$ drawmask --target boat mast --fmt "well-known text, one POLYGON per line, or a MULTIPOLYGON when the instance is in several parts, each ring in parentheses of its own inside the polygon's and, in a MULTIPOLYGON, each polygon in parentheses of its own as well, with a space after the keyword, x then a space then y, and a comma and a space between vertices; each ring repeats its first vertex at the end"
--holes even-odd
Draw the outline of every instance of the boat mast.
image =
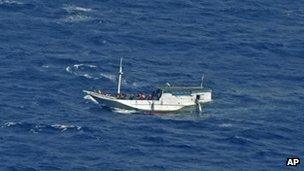
POLYGON ((122 78, 123 73, 122 70, 122 62, 123 58, 121 58, 120 61, 120 66, 118 74, 119 74, 118 77, 118 83, 117 94, 120 94, 121 90, 122 78))
POLYGON ((200 87, 203 88, 204 75, 203 73, 201 83, 200 87))

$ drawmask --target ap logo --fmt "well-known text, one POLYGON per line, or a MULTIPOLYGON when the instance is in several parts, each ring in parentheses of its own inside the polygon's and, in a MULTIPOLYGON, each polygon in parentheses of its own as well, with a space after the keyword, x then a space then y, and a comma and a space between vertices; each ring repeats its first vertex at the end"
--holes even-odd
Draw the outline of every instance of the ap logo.
POLYGON ((292 158, 287 158, 286 165, 287 166, 296 166, 300 164, 300 158, 296 157, 292 158))

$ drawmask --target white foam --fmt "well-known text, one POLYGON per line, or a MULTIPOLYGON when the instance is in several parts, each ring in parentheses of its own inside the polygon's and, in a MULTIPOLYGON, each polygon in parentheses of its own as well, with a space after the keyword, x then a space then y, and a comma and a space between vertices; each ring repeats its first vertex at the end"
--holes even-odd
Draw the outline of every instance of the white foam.
POLYGON ((147 86, 147 84, 142 82, 134 82, 130 85, 133 87, 140 87, 147 86))
POLYGON ((85 12, 92 11, 92 9, 91 8, 77 7, 78 6, 74 7, 74 10, 79 11, 84 11, 85 12))
POLYGON ((78 66, 83 66, 83 64, 77 64, 73 65, 73 66, 78 69, 80 67, 78 66))
POLYGON ((69 65, 68 68, 67 66, 65 70, 70 73, 71 73, 71 67, 69 65))
POLYGON ((98 104, 98 100, 97 102, 92 96, 88 95, 87 95, 83 97, 85 98, 84 99, 90 100, 94 102, 96 104, 98 104))
POLYGON ((69 13, 66 17, 61 19, 61 21, 65 22, 70 23, 82 22, 91 20, 92 18, 85 13, 87 13, 93 10, 90 8, 81 7, 73 5, 66 5, 62 7, 62 8, 69 13))
POLYGON ((70 13, 73 12, 78 12, 76 11, 81 12, 89 12, 93 10, 90 8, 81 7, 73 5, 67 6, 69 5, 67 5, 63 7, 63 9, 70 13))
MULTIPOLYGON (((82 129, 82 127, 73 125, 54 124, 49 126, 51 126, 51 127, 61 130, 61 132, 63 132, 69 129, 80 130, 82 129)), ((48 125, 42 124, 26 124, 25 122, 25 126, 29 125, 31 127, 27 129, 29 130, 28 131, 32 133, 38 133, 42 131, 43 131, 43 129, 48 127, 48 125)), ((24 126, 24 123, 18 122, 7 122, 5 123, 1 126, 2 128, 7 127, 13 127, 17 125, 24 126)))
POLYGON ((74 14, 76 15, 71 15, 66 17, 62 19, 63 22, 72 23, 79 22, 83 22, 91 20, 92 18, 86 15, 74 14))
POLYGON ((252 141, 248 138, 243 137, 236 135, 235 134, 234 138, 240 140, 244 140, 250 142, 252 141))
POLYGON ((12 4, 18 5, 22 5, 23 3, 17 1, 11 0, 0 0, 0 5, 5 4, 14 5, 12 4))
POLYGON ((116 81, 116 76, 112 74, 106 73, 100 73, 101 76, 110 80, 114 82, 116 81))
POLYGON ((81 128, 80 126, 68 125, 56 124, 52 124, 54 125, 50 125, 54 128, 59 129, 63 132, 67 130, 68 129, 73 128, 71 129, 76 128, 78 130, 82 129, 81 128))
POLYGON ((130 110, 118 108, 113 108, 113 111, 117 113, 126 114, 130 114, 138 112, 135 110, 130 110))
POLYGON ((38 132, 36 130, 32 129, 31 128, 29 132, 37 134, 38 132))
POLYGON ((79 67, 84 66, 85 67, 96 68, 97 66, 89 64, 74 64, 73 66, 78 69, 79 67))
POLYGON ((220 124, 219 127, 232 127, 232 124, 226 123, 222 123, 224 124, 220 124))
POLYGON ((95 80, 99 79, 98 77, 94 77, 94 73, 93 75, 89 73, 86 73, 86 67, 87 69, 90 68, 97 68, 97 66, 89 64, 75 64, 72 66, 67 66, 65 70, 66 70, 66 72, 70 73, 77 76, 82 76, 89 79, 95 79, 95 80))
POLYGON ((137 82, 133 82, 132 85, 134 87, 138 87, 138 83, 137 82))
POLYGON ((7 123, 3 123, 5 124, 0 127, 8 127, 13 126, 21 123, 17 122, 5 122, 7 123))
MULTIPOLYGON (((90 79, 93 78, 93 77, 88 74, 84 74, 83 76, 90 79)), ((94 79, 95 79, 95 78, 94 77, 94 79)))

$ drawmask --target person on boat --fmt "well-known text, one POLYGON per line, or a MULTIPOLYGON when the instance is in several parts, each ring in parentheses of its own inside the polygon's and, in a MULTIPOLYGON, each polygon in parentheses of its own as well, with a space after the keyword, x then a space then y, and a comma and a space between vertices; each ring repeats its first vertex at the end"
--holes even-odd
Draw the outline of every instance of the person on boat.
POLYGON ((152 100, 152 95, 150 93, 147 97, 147 100, 152 100))
POLYGON ((129 100, 133 100, 135 96, 133 95, 135 94, 128 94, 130 95, 126 98, 129 100))
POLYGON ((145 94, 143 93, 139 93, 139 100, 144 100, 145 98, 145 94))
POLYGON ((122 92, 121 97, 122 99, 126 99, 126 97, 127 95, 123 93, 122 92))

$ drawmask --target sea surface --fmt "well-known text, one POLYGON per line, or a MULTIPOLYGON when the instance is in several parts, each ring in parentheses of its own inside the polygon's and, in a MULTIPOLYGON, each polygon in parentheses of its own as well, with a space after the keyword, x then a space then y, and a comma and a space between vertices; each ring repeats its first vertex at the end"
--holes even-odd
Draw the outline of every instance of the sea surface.
POLYGON ((300 157, 302 164, 291 170, 304 170, 304 0, 126 0, 122 1, 104 0, 0 0, 0 170, 127 170, 287 170, 285 164, 287 157, 300 157), (90 100, 82 91, 99 89, 111 92, 116 91, 118 66, 120 57, 124 57, 124 69, 123 92, 151 91, 158 85, 169 83, 175 85, 200 85, 201 75, 205 74, 204 85, 213 89, 213 102, 205 105, 202 113, 186 112, 156 115, 120 110, 111 110, 104 108, 90 100))

